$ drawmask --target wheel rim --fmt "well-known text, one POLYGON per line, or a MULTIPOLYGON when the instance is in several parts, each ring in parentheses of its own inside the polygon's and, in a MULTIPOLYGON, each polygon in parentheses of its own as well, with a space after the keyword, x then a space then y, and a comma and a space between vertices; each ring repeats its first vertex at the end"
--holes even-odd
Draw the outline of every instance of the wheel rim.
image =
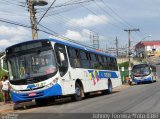
POLYGON ((75 92, 78 97, 80 96, 81 92, 80 93, 80 88, 78 87, 77 86, 75 92))

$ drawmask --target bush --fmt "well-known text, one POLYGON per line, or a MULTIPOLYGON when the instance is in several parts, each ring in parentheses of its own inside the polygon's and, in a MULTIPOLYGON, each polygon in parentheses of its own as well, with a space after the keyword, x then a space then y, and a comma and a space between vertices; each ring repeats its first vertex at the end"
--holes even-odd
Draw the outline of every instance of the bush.
POLYGON ((0 102, 4 101, 3 100, 2 97, 2 93, 0 91, 0 102))
MULTIPOLYGON (((120 64, 118 64, 120 70, 122 81, 122 83, 126 83, 126 80, 125 79, 128 74, 129 76, 128 66, 129 68, 129 62, 127 61, 128 62, 124 62, 120 64), (124 67, 124 71, 121 71, 121 67, 124 67)), ((133 63, 131 63, 131 66, 133 66, 133 63)))
POLYGON ((120 64, 118 64, 121 71, 121 67, 124 67, 125 70, 128 70, 129 62, 127 61, 128 62, 124 62, 120 64))
POLYGON ((0 70, 0 82, 1 80, 4 75, 8 75, 8 73, 2 70, 0 70))

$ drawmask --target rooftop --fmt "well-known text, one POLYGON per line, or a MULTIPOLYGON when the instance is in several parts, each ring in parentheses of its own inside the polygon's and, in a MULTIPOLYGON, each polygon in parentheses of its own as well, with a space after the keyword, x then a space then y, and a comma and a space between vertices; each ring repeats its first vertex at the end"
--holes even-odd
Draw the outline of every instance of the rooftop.
POLYGON ((154 40, 156 41, 151 40, 153 41, 141 41, 138 43, 136 45, 137 49, 138 47, 151 46, 156 45, 160 45, 160 40, 154 40))

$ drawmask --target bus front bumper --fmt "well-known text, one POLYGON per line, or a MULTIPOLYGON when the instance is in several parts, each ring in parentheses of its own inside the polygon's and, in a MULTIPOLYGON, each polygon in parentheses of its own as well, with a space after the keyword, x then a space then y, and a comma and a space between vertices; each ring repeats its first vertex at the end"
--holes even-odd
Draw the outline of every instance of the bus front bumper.
POLYGON ((24 92, 16 93, 12 91, 10 91, 12 100, 14 103, 29 101, 34 100, 32 99, 45 98, 54 96, 58 96, 62 95, 62 89, 60 85, 58 84, 56 84, 51 87, 47 89, 40 90, 38 91, 34 90, 31 92, 26 92, 28 93, 24 92))
POLYGON ((132 81, 136 83, 151 82, 152 80, 152 78, 150 77, 146 78, 134 78, 132 81))

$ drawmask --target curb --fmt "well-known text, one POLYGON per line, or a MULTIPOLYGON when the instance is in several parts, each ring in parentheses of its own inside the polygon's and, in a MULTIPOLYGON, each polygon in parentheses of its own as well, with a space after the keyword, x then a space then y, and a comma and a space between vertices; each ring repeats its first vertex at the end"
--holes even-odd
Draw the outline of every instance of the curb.
POLYGON ((123 85, 113 88, 113 91, 121 91, 122 90, 130 87, 131 86, 127 84, 123 84, 123 85))
POLYGON ((4 105, 1 105, 0 110, 0 114, 6 113, 10 113, 14 112, 14 104, 8 104, 4 105))

